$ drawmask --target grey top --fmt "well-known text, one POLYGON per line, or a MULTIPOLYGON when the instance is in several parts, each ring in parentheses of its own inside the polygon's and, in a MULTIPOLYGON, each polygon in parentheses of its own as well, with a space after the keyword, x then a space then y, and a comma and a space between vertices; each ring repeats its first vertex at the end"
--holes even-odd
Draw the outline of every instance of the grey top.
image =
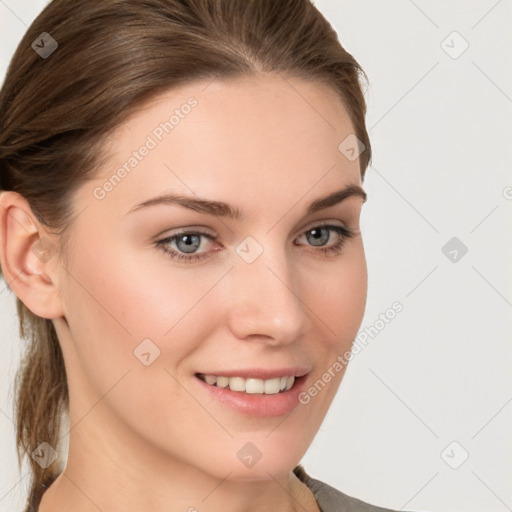
POLYGON ((310 477, 301 464, 294 468, 295 475, 305 484, 310 488, 314 495, 321 512, 399 512, 392 509, 383 508, 366 503, 358 499, 349 496, 329 485, 325 483, 310 477))

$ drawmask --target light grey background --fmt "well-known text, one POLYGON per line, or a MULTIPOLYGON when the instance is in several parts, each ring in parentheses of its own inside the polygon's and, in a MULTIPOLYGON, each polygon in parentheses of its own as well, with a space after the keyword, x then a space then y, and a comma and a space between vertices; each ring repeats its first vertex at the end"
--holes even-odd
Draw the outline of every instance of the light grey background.
MULTIPOLYGON (((399 510, 451 512, 503 512, 512 510, 512 388, 511 384, 512 282, 512 35, 512 0, 467 0, 436 2, 421 0, 316 0, 316 4, 336 29, 342 42, 361 64, 370 77, 368 126, 375 156, 364 183, 369 199, 363 208, 362 228, 369 269, 368 303, 360 332, 373 328, 368 344, 353 358, 334 403, 303 462, 309 474, 363 500, 399 510), (441 250, 453 236, 468 247, 467 253, 453 262, 441 250), (377 320, 398 300, 404 309, 384 327, 377 320)), ((13 296, 0 292, 0 335, 2 354, 0 361, 0 511, 21 510, 27 471, 18 472, 15 458, 11 387, 20 352, 13 296)), ((46 3, 40 0, 0 0, 0 75, 3 79, 9 60, 25 30, 46 3)))

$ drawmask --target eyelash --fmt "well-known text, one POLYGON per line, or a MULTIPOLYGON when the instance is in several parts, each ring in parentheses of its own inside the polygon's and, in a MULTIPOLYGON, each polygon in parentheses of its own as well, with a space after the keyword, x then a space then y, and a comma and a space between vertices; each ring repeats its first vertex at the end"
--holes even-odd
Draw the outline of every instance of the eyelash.
MULTIPOLYGON (((199 255, 187 254, 181 253, 169 248, 168 244, 186 235, 204 236, 212 241, 216 241, 218 237, 215 237, 206 233, 191 231, 183 231, 158 241, 155 244, 164 251, 171 259, 186 262, 198 261, 210 256, 209 253, 203 253, 199 255)), ((349 238, 354 237, 356 233, 349 229, 341 226, 328 224, 315 226, 302 233, 305 234, 314 230, 322 229, 329 229, 339 234, 340 238, 334 245, 326 247, 322 247, 317 250, 321 252, 327 257, 328 254, 339 254, 349 238)))

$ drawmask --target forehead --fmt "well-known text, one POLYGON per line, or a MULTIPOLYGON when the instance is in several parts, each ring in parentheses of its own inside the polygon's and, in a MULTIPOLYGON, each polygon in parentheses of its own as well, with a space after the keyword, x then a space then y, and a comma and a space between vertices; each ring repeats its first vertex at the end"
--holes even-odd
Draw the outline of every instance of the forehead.
POLYGON ((340 153, 338 146, 354 129, 340 98, 332 88, 320 83, 275 74, 253 76, 226 80, 212 79, 195 82, 160 93, 122 123, 106 142, 108 159, 91 186, 108 187, 108 201, 126 209, 144 197, 167 191, 210 196, 220 199, 237 191, 240 199, 256 194, 271 200, 276 198, 276 192, 298 198, 320 180, 325 184, 321 190, 342 184, 360 183, 359 160, 350 161, 340 153))

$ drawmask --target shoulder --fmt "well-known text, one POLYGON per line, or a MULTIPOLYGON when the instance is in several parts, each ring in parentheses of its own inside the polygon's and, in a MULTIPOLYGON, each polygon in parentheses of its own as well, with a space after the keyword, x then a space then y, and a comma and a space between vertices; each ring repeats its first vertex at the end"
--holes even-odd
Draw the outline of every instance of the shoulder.
POLYGON ((310 477, 300 463, 294 468, 294 472, 299 479, 310 488, 313 493, 322 512, 335 512, 339 511, 348 512, 399 512, 395 510, 379 507, 362 501, 358 499, 345 494, 333 487, 323 482, 310 477))

